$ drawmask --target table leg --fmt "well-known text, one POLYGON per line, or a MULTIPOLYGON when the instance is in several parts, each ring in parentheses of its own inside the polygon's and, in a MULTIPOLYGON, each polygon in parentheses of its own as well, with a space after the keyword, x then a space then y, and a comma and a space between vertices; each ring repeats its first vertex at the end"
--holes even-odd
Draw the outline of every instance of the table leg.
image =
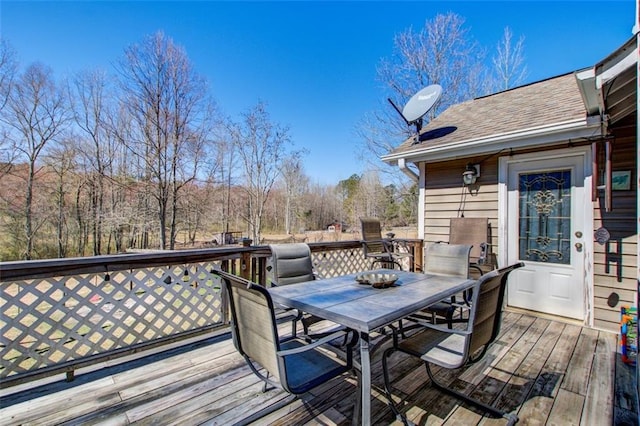
POLYGON ((360 415, 361 421, 361 425, 368 426, 371 424, 371 371, 369 345, 369 334, 362 332, 360 334, 360 352, 361 374, 360 380, 361 402, 360 400, 361 411, 360 415))

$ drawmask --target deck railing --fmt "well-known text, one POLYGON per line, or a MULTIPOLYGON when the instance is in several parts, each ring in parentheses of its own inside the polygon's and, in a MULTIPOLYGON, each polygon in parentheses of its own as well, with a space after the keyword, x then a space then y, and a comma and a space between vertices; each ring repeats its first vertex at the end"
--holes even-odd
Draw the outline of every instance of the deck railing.
MULTIPOLYGON (((228 325, 226 304, 219 280, 211 271, 217 266, 258 282, 265 282, 270 252, 267 246, 228 246, 220 248, 143 253, 35 261, 0 262, 0 357, 0 386, 10 386, 56 374, 66 373, 69 381, 77 369, 97 363, 214 332, 228 325)), ((329 277, 366 270, 370 265, 363 255, 360 241, 344 241, 329 243, 310 243, 315 270, 320 277, 329 277)), ((422 253, 422 240, 409 240, 410 246, 415 253, 422 253)), ((413 262, 406 267, 414 269, 413 262)))

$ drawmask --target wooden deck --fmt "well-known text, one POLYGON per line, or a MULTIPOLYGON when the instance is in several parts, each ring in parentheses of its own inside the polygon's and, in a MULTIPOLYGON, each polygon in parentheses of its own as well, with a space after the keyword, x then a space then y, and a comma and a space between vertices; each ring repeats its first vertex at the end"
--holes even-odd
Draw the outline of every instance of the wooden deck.
MULTIPOLYGON (((78 376, 72 383, 61 381, 1 390, 0 422, 5 425, 94 424, 230 425, 287 396, 277 389, 262 393, 262 386, 235 350, 228 333, 217 337, 78 376)), ((637 417, 624 387, 615 384, 617 357, 616 335, 514 312, 506 312, 501 334, 482 361, 465 370, 437 371, 442 380, 481 399, 517 413, 521 424, 584 425, 637 424, 637 417), (614 421, 614 412, 626 422, 614 421)), ((504 420, 484 418, 478 412, 431 388, 424 367, 419 362, 395 353, 392 357, 395 396, 404 400, 404 408, 410 419, 419 424, 504 424, 504 420)), ((292 425, 347 425, 352 417, 356 382, 352 375, 344 375, 304 395, 277 411, 261 419, 257 424, 292 425)), ((384 396, 377 392, 372 404, 374 424, 399 424, 386 406, 384 396)), ((380 359, 372 365, 374 386, 379 390, 382 385, 380 359)), ((377 340, 384 346, 389 341, 382 334, 377 340)))

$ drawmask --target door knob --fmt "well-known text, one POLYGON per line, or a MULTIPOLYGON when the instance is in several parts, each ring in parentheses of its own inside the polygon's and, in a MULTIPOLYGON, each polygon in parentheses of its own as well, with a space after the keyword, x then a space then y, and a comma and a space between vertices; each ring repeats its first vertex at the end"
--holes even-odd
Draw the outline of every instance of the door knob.
POLYGON ((583 247, 582 243, 578 242, 576 243, 575 244, 576 249, 579 253, 580 252, 582 251, 582 247, 583 247))

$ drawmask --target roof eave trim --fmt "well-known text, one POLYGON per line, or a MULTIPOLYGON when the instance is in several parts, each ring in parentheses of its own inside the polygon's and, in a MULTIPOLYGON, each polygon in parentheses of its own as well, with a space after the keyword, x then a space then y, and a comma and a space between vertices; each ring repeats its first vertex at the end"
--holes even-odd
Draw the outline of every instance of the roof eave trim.
POLYGON ((464 158, 479 154, 483 154, 498 149, 506 148, 519 149, 540 146, 555 142, 592 137, 600 133, 600 122, 595 120, 590 120, 582 119, 558 123, 542 128, 531 129, 521 132, 515 132, 498 135, 493 135, 489 137, 457 142, 412 152, 404 152, 382 156, 381 160, 389 164, 397 164, 400 159, 411 162, 433 162, 459 158, 464 158))

